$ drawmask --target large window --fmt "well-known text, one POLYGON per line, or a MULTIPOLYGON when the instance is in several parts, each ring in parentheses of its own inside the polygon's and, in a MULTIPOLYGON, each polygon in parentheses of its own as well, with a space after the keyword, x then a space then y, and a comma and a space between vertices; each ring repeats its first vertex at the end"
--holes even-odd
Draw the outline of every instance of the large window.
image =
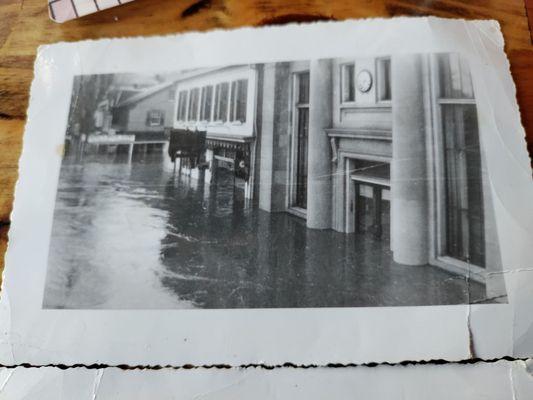
POLYGON ((212 100, 213 94, 213 86, 204 86, 201 91, 200 120, 203 121, 211 121, 212 100))
POLYGON ((307 186, 308 164, 308 140, 309 118, 309 72, 303 72, 295 75, 296 123, 294 134, 294 143, 295 147, 294 158, 294 176, 295 190, 293 198, 292 206, 304 209, 307 209, 307 186))
POLYGON ((230 121, 234 122, 235 121, 243 123, 246 122, 247 95, 248 80, 244 79, 240 79, 242 80, 232 81, 231 92, 230 117, 230 121))
POLYGON ((178 100, 177 119, 179 121, 185 121, 187 116, 187 108, 188 92, 185 90, 183 90, 179 92, 178 100))
POLYGON ((439 102, 441 118, 442 143, 444 151, 445 205, 445 242, 444 251, 446 255, 481 267, 485 266, 484 212, 480 147, 477 115, 470 73, 465 60, 454 54, 444 54, 437 57, 439 80, 439 102))
POLYGON ((199 88, 195 88, 190 91, 190 97, 188 113, 188 121, 196 121, 198 116, 199 94, 199 88))
POLYGON ((216 121, 227 122, 228 110, 229 84, 228 82, 224 82, 216 85, 215 92, 215 114, 214 118, 216 121))

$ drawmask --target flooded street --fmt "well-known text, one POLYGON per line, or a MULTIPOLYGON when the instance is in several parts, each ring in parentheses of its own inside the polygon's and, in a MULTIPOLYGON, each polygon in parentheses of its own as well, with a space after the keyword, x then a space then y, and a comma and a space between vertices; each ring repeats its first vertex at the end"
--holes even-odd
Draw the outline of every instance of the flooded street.
POLYGON ((412 267, 393 264, 388 246, 361 235, 307 229, 303 220, 285 213, 269 213, 245 205, 242 191, 233 189, 233 176, 227 171, 221 171, 216 184, 208 184, 174 173, 166 157, 158 154, 135 154, 131 165, 118 155, 100 155, 81 164, 64 162, 61 171, 51 241, 44 301, 44 308, 125 309, 324 307, 388 306, 454 304, 478 301, 484 298, 484 286, 431 266, 412 267))

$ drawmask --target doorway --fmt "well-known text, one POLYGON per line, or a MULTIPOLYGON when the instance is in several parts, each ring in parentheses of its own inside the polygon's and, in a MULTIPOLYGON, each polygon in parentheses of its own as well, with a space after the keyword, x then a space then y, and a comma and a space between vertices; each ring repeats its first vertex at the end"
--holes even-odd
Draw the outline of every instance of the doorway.
POLYGON ((350 178, 354 186, 354 224, 355 232, 362 235, 371 240, 382 242, 386 244, 390 243, 390 164, 386 162, 357 159, 354 163, 355 168, 351 174, 350 178))

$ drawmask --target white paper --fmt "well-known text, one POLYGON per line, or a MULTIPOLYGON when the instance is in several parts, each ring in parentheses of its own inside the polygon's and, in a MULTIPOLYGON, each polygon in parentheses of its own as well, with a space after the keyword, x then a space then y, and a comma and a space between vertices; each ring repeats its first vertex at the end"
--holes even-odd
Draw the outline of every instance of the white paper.
MULTIPOLYGON (((0 346, 0 362, 5 365, 94 364, 148 366, 278 364, 315 365, 442 359, 451 361, 471 358, 528 357, 533 351, 531 303, 533 222, 531 172, 508 62, 503 50, 503 39, 496 21, 465 21, 430 18, 403 18, 388 20, 369 20, 189 34, 175 36, 62 43, 39 48, 16 190, 1 299, 2 326, 4 333, 0 346), (299 63, 327 59, 342 64, 341 60, 373 60, 390 56, 393 60, 418 54, 430 64, 437 53, 457 54, 467 61, 472 79, 485 179, 483 193, 492 200, 486 211, 492 215, 490 231, 498 240, 484 251, 500 253, 489 260, 497 260, 501 268, 484 272, 487 283, 500 288, 501 303, 487 295, 489 304, 430 305, 374 307, 309 307, 179 309, 159 306, 147 307, 143 273, 124 275, 119 306, 97 309, 89 307, 43 308, 53 218, 74 76, 83 75, 131 73, 149 75, 231 66, 290 61, 296 74, 299 63)), ((131 229, 123 233, 135 237, 148 221, 121 209, 103 216, 102 221, 122 215, 131 219, 131 229)), ((355 95, 363 99, 365 93, 375 93, 362 73, 355 95)), ((112 261, 95 252, 94 261, 102 268, 112 261)), ((89 290, 99 289, 99 281, 89 274, 89 290)), ((390 296, 400 285, 391 279, 390 296)), ((316 292, 328 290, 326 281, 316 292)), ((414 232, 411 227, 405 228, 405 236, 414 232)), ((71 254, 66 244, 61 254, 71 254)), ((472 104, 471 100, 460 99, 459 103, 472 104)), ((334 93, 339 88, 333 76, 334 93)), ((316 121, 311 113, 311 130, 316 121)), ((375 80, 377 71, 372 70, 371 79, 375 80)), ((324 268, 335 268, 324 261, 324 268)), ((77 266, 75 256, 70 266, 77 266)))

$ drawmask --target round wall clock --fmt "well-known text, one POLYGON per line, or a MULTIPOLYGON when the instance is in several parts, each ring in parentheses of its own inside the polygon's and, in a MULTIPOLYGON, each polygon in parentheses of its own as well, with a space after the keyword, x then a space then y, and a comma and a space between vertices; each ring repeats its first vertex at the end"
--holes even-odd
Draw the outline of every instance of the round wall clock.
POLYGON ((369 71, 365 69, 365 70, 360 71, 357 76, 357 87, 359 91, 365 93, 369 91, 371 89, 373 81, 371 73, 369 71))

